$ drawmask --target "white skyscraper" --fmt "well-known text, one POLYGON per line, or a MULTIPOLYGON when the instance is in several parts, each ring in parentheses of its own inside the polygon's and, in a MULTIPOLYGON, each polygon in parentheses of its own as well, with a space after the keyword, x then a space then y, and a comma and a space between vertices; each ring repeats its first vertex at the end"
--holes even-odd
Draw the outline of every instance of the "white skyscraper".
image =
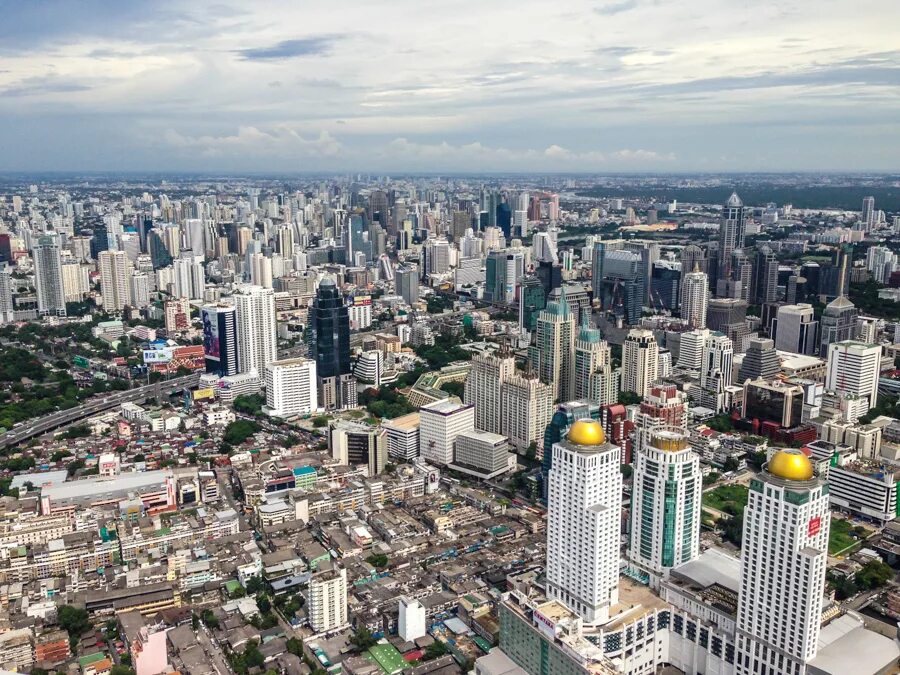
POLYGON ((552 445, 552 467, 549 473, 546 572, 548 598, 560 601, 589 624, 603 623, 609 619, 610 609, 618 600, 620 520, 622 494, 621 453, 620 448, 605 441, 605 435, 599 422, 592 420, 578 420, 570 428, 566 439, 552 445))
POLYGON ((457 399, 449 400, 445 399, 433 402, 420 408, 420 424, 419 431, 421 456, 428 462, 442 466, 453 462, 454 442, 458 434, 474 429, 474 406, 459 403, 457 399))
POLYGON ((866 231, 873 229, 876 221, 875 200, 874 196, 867 196, 863 198, 861 214, 861 224, 866 231))
POLYGON ((733 343, 731 339, 719 332, 712 332, 706 339, 704 346, 703 361, 700 372, 701 404, 720 413, 725 410, 727 401, 725 388, 732 384, 733 343))
POLYGON ((574 349, 576 329, 575 316, 563 294, 562 300, 549 302, 546 308, 539 313, 537 321, 535 343, 529 350, 529 356, 532 368, 543 381, 553 386, 555 398, 560 401, 572 400, 574 393, 574 349))
POLYGON ((775 453, 758 476, 751 480, 748 504, 744 512, 741 565, 741 576, 736 626, 737 657, 735 667, 735 675, 756 675, 762 673, 793 675, 806 675, 808 662, 816 656, 821 623, 830 520, 829 499, 824 480, 816 476, 808 458, 800 450, 782 450, 775 453))
POLYGON ((14 321, 14 313, 12 295, 11 269, 4 263, 0 263, 0 325, 14 321))
POLYGON ((783 305, 778 308, 774 326, 775 348, 778 350, 807 355, 815 353, 819 342, 819 323, 815 320, 813 306, 804 302, 797 304, 783 305))
POLYGON ((261 378, 265 378, 266 366, 277 358, 277 344, 274 299, 274 291, 257 286, 244 286, 234 296, 237 318, 238 356, 239 373, 246 373, 254 369, 261 378))
POLYGON ((708 276, 696 266, 694 271, 684 274, 682 282, 681 317, 687 321, 692 328, 699 329, 705 328, 709 295, 709 285, 708 276))
POLYGON ((651 427, 635 430, 643 439, 635 453, 631 520, 632 524, 628 559, 640 569, 651 576, 651 584, 667 576, 671 568, 695 559, 700 553, 700 532, 702 489, 702 476, 699 464, 699 457, 690 446, 687 430, 677 427, 651 427))
POLYGON ((658 376, 658 345, 652 331, 640 329, 632 329, 624 341, 622 364, 622 391, 633 392, 643 397, 658 376))
POLYGON ((553 414, 554 394, 551 386, 543 382, 535 375, 525 376, 514 374, 505 379, 501 388, 501 402, 502 420, 500 433, 508 437, 511 444, 519 454, 525 454, 534 443, 536 447, 542 446, 543 434, 553 414))
POLYGON ((681 369, 699 372, 703 361, 703 352, 706 340, 710 333, 709 329, 696 329, 692 331, 681 333, 679 341, 679 354, 677 363, 677 367, 681 369))
POLYGON ((472 368, 465 382, 464 402, 474 406, 475 429, 498 434, 503 433, 502 428, 503 413, 501 405, 501 390, 503 382, 515 373, 515 360, 513 356, 508 353, 477 355, 472 360, 472 368))
POLYGON ((150 279, 147 273, 143 272, 136 272, 130 275, 130 305, 141 310, 150 304, 150 279))
POLYGON ((826 371, 825 389, 844 395, 854 395, 868 398, 869 407, 874 407, 877 402, 881 357, 881 346, 850 341, 829 344, 826 371))
POLYGON ((173 261, 174 280, 175 284, 174 295, 178 297, 183 297, 193 300, 203 299, 205 288, 205 270, 203 266, 203 257, 192 255, 190 251, 185 251, 182 256, 173 261))
POLYGON ((318 409, 316 374, 316 362, 305 357, 272 361, 265 366, 266 400, 266 411, 270 416, 286 418, 309 415, 318 409))
POLYGON ((317 633, 332 631, 347 624, 348 617, 347 596, 347 573, 345 568, 338 571, 330 570, 313 575, 309 583, 308 593, 309 599, 309 620, 311 628, 317 633))
POLYGON ((121 312, 130 302, 130 279, 131 265, 125 252, 119 251, 106 250, 99 253, 98 258, 101 282, 101 292, 103 299, 103 307, 108 312, 121 312))
POLYGON ((66 316, 65 299, 60 248, 58 236, 54 234, 50 234, 39 237, 33 249, 34 267, 34 277, 39 315, 66 316))
POLYGON ((261 253, 254 253, 250 255, 251 283, 266 288, 273 288, 273 278, 272 259, 267 257, 261 253))

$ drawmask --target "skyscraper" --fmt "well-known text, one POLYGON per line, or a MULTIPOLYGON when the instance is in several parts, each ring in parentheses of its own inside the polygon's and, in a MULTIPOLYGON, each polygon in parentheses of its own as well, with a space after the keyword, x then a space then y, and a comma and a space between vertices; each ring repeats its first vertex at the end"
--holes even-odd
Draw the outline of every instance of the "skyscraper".
POLYGON ((706 328, 707 310, 709 298, 709 283, 707 275, 699 269, 699 265, 695 264, 694 270, 684 275, 682 283, 682 293, 681 316, 693 328, 706 328))
POLYGON ((472 360, 472 368, 465 382, 464 401, 474 407, 474 424, 476 429, 497 434, 503 433, 502 428, 503 413, 501 391, 504 382, 515 374, 515 359, 510 353, 476 355, 472 360))
POLYGON ((761 673, 806 675, 806 664, 816 656, 821 625, 830 520, 829 499, 824 480, 815 475, 811 461, 799 450, 780 450, 773 455, 760 473, 750 483, 749 500, 744 512, 740 586, 736 625, 735 675, 756 675, 761 673))
POLYGON ((564 296, 559 302, 550 302, 545 310, 541 311, 537 321, 535 343, 528 351, 532 369, 542 380, 553 387, 555 399, 563 401, 572 400, 574 393, 574 350, 576 323, 575 318, 564 296))
MULTIPOLYGON (((721 287, 723 282, 732 278, 733 255, 736 249, 742 249, 744 245, 744 240, 746 225, 746 214, 743 202, 734 191, 724 205, 719 232, 719 268, 718 281, 721 287)), ((720 291, 720 295, 724 294, 720 291)))
POLYGON ((719 332, 713 332, 705 340, 703 362, 700 373, 701 404, 719 413, 727 409, 728 400, 726 394, 726 388, 732 384, 733 343, 731 339, 719 332))
POLYGON ((304 358, 292 358, 294 359, 274 360, 266 365, 265 371, 266 393, 266 413, 274 417, 288 418, 309 415, 318 409, 317 395, 316 366, 312 360, 304 358))
POLYGON ((828 349, 825 385, 826 390, 832 391, 844 396, 851 395, 866 397, 870 408, 877 404, 881 357, 881 349, 880 345, 849 341, 829 344, 828 349))
POLYGON ((539 278, 533 275, 527 275, 521 280, 519 291, 519 330, 531 332, 535 330, 539 314, 546 306, 546 295, 544 287, 539 278))
POLYGON ((408 305, 413 305, 419 300, 419 273, 417 265, 400 265, 396 267, 395 276, 395 286, 397 294, 401 296, 408 305))
POLYGON ((778 308, 776 318, 773 322, 773 332, 775 339, 775 349, 783 351, 809 355, 814 353, 819 343, 818 322, 814 318, 814 310, 811 304, 802 303, 794 305, 783 305, 778 308))
POLYGON ((662 426, 636 429, 642 440, 635 452, 631 521, 632 525, 628 557, 631 563, 650 576, 651 586, 666 577, 672 568, 695 559, 700 555, 700 525, 703 482, 699 464, 699 457, 690 446, 687 431, 683 428, 662 426))
POLYGON ((131 265, 124 251, 113 251, 108 250, 99 252, 99 264, 101 287, 101 292, 103 299, 103 307, 107 312, 118 313, 131 303, 129 278, 131 270, 131 265))
POLYGON ((501 387, 501 433, 508 437, 516 452, 525 455, 534 443, 535 457, 539 459, 542 454, 542 437, 553 413, 554 392, 550 385, 541 381, 536 375, 521 375, 513 373, 504 380, 501 387))
POLYGON ((318 377, 324 379, 351 373, 350 352, 350 333, 349 314, 342 297, 333 279, 325 278, 320 283, 313 306, 311 324, 314 330, 315 348, 315 355, 318 377))
POLYGON ((678 368, 699 373, 701 367, 703 362, 703 352, 706 339, 711 332, 707 329, 695 329, 695 330, 682 333, 679 340, 679 352, 677 364, 678 368))
POLYGON ((656 381, 658 374, 658 363, 659 351, 657 342, 652 332, 648 330, 638 329, 632 329, 627 336, 623 346, 622 369, 622 391, 633 392, 642 397, 646 394, 650 386, 656 381))
POLYGON ((607 405, 617 401, 619 389, 619 371, 613 369, 610 348, 598 329, 583 325, 580 329, 575 344, 575 380, 574 395, 576 399, 586 399, 596 402, 600 405, 607 405))
POLYGON ((759 305, 777 301, 778 271, 778 260, 771 248, 764 245, 757 250, 754 261, 752 282, 750 292, 750 302, 759 305))
POLYGON ((601 425, 595 420, 577 420, 569 430, 566 438, 552 446, 552 467, 549 472, 546 582, 548 598, 560 601, 590 625, 608 621, 611 607, 618 602, 620 515, 622 493, 621 448, 607 442, 601 425))
POLYGON ((11 269, 5 262, 0 262, 0 325, 12 322, 15 318, 12 296, 11 269))
POLYGON ((454 398, 440 400, 427 404, 420 409, 420 423, 419 432, 421 456, 428 462, 441 466, 445 466, 453 461, 454 441, 459 434, 474 429, 474 406, 463 404, 454 398))
POLYGON ((863 198, 861 214, 861 223, 865 231, 869 231, 874 228, 876 215, 875 208, 875 200, 873 196, 867 196, 863 198))
POLYGON ((58 236, 54 234, 49 234, 39 237, 33 249, 34 265, 34 274, 38 308, 39 315, 47 315, 66 316, 66 311, 60 247, 58 236))
POLYGON ((841 295, 829 303, 823 312, 821 320, 821 340, 820 355, 826 356, 828 352, 828 346, 833 343, 846 341, 852 339, 855 335, 857 320, 859 313, 855 305, 845 296, 841 295))
POLYGON ((769 382, 779 373, 781 368, 774 341, 770 339, 760 338, 750 338, 748 348, 741 363, 738 375, 738 383, 743 384, 747 379, 754 380, 761 378, 769 382))
POLYGON ((203 327, 203 340, 206 368, 207 372, 225 376, 238 374, 237 322, 235 306, 219 304, 204 306, 201 311, 201 316, 203 327))
POLYGON ((261 379, 265 377, 267 365, 277 358, 277 344, 274 299, 274 291, 257 286, 244 286, 233 296, 236 310, 238 367, 240 373, 256 372, 261 379))
POLYGON ((511 250, 494 250, 489 253, 485 264, 486 278, 484 299, 489 302, 510 304, 514 302, 516 287, 524 272, 524 258, 522 254, 511 250))

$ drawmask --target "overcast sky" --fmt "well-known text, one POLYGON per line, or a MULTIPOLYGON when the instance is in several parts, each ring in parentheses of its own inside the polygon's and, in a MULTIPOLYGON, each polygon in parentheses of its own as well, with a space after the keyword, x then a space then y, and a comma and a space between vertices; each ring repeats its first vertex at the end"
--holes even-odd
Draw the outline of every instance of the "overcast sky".
POLYGON ((235 2, 90 0, 0 0, 0 170, 397 171, 683 171, 900 170, 900 0, 555 0, 364 0, 235 2))

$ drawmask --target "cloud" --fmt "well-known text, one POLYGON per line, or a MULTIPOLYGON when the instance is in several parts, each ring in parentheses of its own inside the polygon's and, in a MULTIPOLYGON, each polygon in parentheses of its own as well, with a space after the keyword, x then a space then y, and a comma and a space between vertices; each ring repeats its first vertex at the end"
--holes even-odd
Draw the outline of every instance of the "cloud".
POLYGON ((6 87, 0 87, 0 95, 12 98, 36 96, 48 94, 71 93, 87 91, 92 88, 87 85, 51 76, 42 76, 25 78, 6 87))
POLYGON ((240 126, 235 134, 215 136, 211 135, 191 136, 184 135, 171 128, 165 131, 163 138, 170 147, 201 152, 204 156, 211 157, 231 156, 245 154, 250 156, 271 155, 282 157, 302 156, 320 158, 332 158, 340 156, 344 149, 342 144, 328 132, 322 130, 317 137, 307 138, 286 125, 279 125, 267 130, 251 126, 240 126))
POLYGON ((324 35, 305 38, 286 40, 269 47, 246 49, 238 51, 243 60, 255 60, 260 61, 289 59, 299 57, 324 55, 328 53, 336 40, 335 36, 324 35))
POLYGON ((639 5, 638 0, 621 0, 623 1, 608 3, 595 8, 594 7, 594 12, 603 16, 610 16, 626 12, 636 8, 639 5))

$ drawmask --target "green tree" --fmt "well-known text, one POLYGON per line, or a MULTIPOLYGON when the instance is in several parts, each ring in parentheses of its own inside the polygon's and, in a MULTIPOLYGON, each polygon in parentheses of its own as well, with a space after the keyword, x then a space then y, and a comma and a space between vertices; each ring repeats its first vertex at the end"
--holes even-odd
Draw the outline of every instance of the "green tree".
POLYGON ((302 658, 303 652, 303 642, 299 639, 295 637, 290 637, 287 641, 286 647, 288 652, 302 658))
POLYGON ((111 675, 135 675, 135 670, 125 665, 120 664, 112 665, 111 672, 110 670, 111 675))
POLYGON ((423 656, 423 660, 428 661, 433 660, 445 655, 448 651, 446 646, 441 640, 436 640, 426 648, 423 656))
POLYGON ((363 626, 350 638, 350 643, 354 646, 357 652, 363 652, 375 645, 377 642, 367 627, 363 626))
POLYGON ((858 571, 854 577, 855 584, 862 590, 869 590, 882 587, 894 578, 894 573, 891 567, 879 560, 872 560, 864 565, 862 569, 858 571))
POLYGON ((620 391, 618 398, 618 403, 624 405, 633 405, 638 404, 642 401, 642 397, 635 392, 625 391, 620 391))
POLYGON ((85 609, 76 607, 69 605, 64 605, 59 608, 57 612, 57 621, 60 627, 68 633, 70 641, 70 645, 74 648, 83 633, 85 633, 91 626, 88 613, 85 609))
POLYGON ((388 564, 388 559, 387 555, 383 554, 373 554, 366 558, 366 561, 374 567, 381 569, 386 568, 388 564))
POLYGON ((624 479, 627 480, 631 478, 633 474, 633 467, 628 464, 620 464, 620 470, 622 474, 624 479))

